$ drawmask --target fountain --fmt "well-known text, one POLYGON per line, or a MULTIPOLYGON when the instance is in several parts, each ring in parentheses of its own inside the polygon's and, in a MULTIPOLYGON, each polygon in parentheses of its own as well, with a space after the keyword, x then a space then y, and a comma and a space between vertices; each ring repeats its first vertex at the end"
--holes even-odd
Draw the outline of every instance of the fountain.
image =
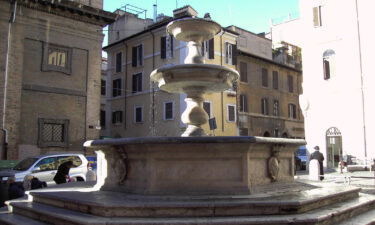
POLYGON ((173 21, 167 27, 167 31, 178 39, 188 42, 189 53, 183 65, 164 66, 151 72, 151 78, 159 83, 160 89, 173 93, 186 93, 187 109, 182 115, 182 120, 188 127, 181 137, 151 137, 127 138, 87 141, 85 147, 97 150, 98 158, 98 180, 94 188, 82 188, 76 191, 78 183, 51 189, 31 192, 32 201, 8 203, 15 214, 15 218, 0 214, 0 222, 4 221, 8 224, 35 224, 23 217, 17 222, 17 215, 21 215, 50 224, 113 224, 117 225, 134 224, 298 224, 332 224, 359 214, 375 207, 375 197, 359 194, 359 188, 345 186, 329 188, 311 184, 302 184, 294 181, 294 152, 298 146, 306 144, 304 140, 294 139, 254 137, 207 137, 201 127, 207 120, 207 116, 202 107, 204 93, 222 91, 230 88, 239 75, 236 71, 222 66, 205 64, 200 52, 201 43, 221 31, 220 25, 208 19, 189 18, 173 21))

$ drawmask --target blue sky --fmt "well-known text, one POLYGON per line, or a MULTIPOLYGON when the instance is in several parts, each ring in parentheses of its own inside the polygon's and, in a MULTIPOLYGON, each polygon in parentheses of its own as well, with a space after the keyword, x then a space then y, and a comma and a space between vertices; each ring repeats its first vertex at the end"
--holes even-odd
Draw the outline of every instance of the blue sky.
MULTIPOLYGON (((111 11, 111 12, 128 4, 147 10, 145 15, 149 18, 153 18, 153 4, 158 4, 158 14, 162 13, 171 17, 173 10, 177 7, 181 7, 186 5, 190 5, 199 13, 198 16, 203 17, 205 13, 210 12, 211 18, 223 26, 235 25, 255 33, 265 32, 269 32, 269 23, 270 19, 274 19, 278 21, 288 17, 289 12, 294 16, 298 15, 299 11, 298 6, 298 0, 104 0, 104 10, 111 11)), ((144 13, 139 15, 140 17, 144 18, 144 13)), ((103 44, 106 45, 106 40, 103 44)))

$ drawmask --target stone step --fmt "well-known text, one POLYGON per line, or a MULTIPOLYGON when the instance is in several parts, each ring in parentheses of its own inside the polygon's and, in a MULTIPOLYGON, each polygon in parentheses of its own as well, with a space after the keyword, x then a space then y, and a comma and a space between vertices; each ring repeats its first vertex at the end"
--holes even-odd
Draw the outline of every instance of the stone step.
POLYGON ((10 213, 1 213, 0 216, 0 224, 3 225, 48 225, 48 223, 45 223, 38 221, 32 219, 18 214, 14 214, 9 212, 10 213))
MULTIPOLYGON (((271 224, 269 225, 286 224, 302 225, 311 224, 334 224, 348 219, 375 208, 375 196, 360 194, 360 197, 348 200, 318 209, 312 210, 307 213, 288 215, 243 216, 211 217, 201 217, 157 218, 153 217, 143 218, 121 217, 101 217, 52 206, 38 203, 33 203, 17 202, 11 203, 14 213, 32 218, 41 220, 46 223, 54 224, 58 225, 62 224, 77 225, 134 225, 138 224, 147 225, 206 225, 234 225, 271 224)), ((375 219, 375 214, 369 214, 368 217, 375 219)))
POLYGON ((335 203, 358 197, 360 188, 345 186, 342 187, 320 188, 298 192, 288 192, 281 195, 237 196, 203 196, 187 197, 175 196, 165 197, 132 195, 120 193, 100 191, 96 192, 37 192, 31 193, 35 202, 41 203, 53 206, 77 211, 89 214, 106 217, 167 217, 165 216, 180 217, 243 216, 260 215, 277 215, 303 213, 314 209, 319 208, 335 203))
POLYGON ((364 213, 352 218, 346 220, 338 224, 339 225, 371 225, 375 224, 375 208, 364 213))

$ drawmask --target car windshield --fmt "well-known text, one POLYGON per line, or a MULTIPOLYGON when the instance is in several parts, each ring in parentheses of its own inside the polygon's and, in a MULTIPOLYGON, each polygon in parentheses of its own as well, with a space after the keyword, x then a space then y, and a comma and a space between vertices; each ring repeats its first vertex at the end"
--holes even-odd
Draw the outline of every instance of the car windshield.
POLYGON ((297 154, 299 156, 306 156, 306 149, 302 148, 300 149, 298 149, 297 154))
POLYGON ((30 166, 32 166, 37 160, 37 158, 27 158, 23 160, 16 165, 13 169, 16 170, 20 171, 24 171, 30 168, 30 166))

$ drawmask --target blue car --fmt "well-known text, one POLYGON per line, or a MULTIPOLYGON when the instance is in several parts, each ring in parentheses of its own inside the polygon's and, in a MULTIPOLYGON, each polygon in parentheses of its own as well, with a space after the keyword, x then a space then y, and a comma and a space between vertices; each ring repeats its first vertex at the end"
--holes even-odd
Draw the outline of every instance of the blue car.
POLYGON ((306 170, 307 156, 307 151, 306 146, 300 146, 298 150, 297 149, 296 154, 297 158, 299 158, 301 162, 300 165, 300 169, 302 170, 306 170))

